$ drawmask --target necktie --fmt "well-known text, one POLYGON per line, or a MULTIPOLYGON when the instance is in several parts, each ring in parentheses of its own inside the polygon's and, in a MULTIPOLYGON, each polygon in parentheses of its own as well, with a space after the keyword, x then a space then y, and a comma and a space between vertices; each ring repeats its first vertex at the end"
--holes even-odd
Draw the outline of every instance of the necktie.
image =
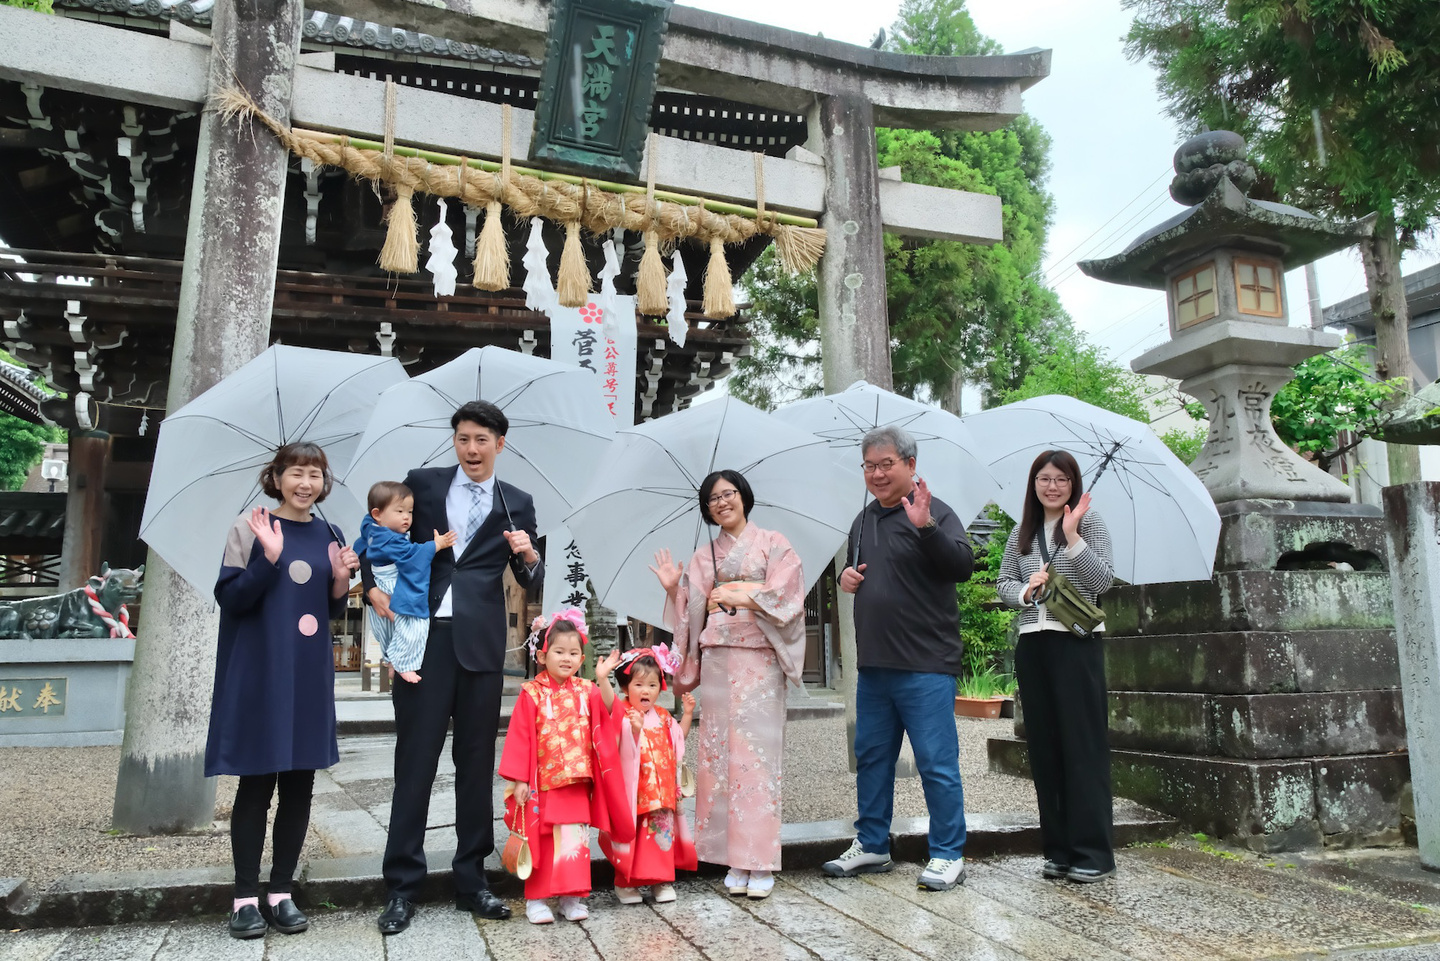
POLYGON ((472 499, 466 522, 466 539, 467 543, 474 538, 486 515, 482 500, 482 489, 481 484, 474 482, 467 482, 464 486, 470 491, 472 499))

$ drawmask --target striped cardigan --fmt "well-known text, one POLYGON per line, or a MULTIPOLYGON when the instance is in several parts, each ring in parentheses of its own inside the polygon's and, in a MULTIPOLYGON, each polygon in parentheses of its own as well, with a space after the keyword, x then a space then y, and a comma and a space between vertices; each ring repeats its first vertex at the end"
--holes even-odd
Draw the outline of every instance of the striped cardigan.
MULTIPOLYGON (((1072 553, 1073 544, 1056 552, 1052 541, 1047 543, 1057 570, 1065 575, 1086 599, 1093 602, 1112 585, 1113 577, 1113 564, 1109 534, 1097 511, 1092 508, 1080 519, 1079 534, 1084 546, 1076 553, 1072 553)), ((1021 596, 1033 574, 1045 566, 1039 548, 1040 539, 1045 533, 1043 526, 1036 534, 1028 554, 1021 554, 1018 547, 1019 525, 1011 531, 1006 544, 997 581, 997 592, 1003 604, 1021 609, 1020 628, 1039 625, 1046 629, 1065 630, 1057 622, 1050 620, 1041 625, 1040 610, 1033 604, 1021 601, 1021 596)), ((1096 631, 1103 631, 1103 623, 1096 631)))

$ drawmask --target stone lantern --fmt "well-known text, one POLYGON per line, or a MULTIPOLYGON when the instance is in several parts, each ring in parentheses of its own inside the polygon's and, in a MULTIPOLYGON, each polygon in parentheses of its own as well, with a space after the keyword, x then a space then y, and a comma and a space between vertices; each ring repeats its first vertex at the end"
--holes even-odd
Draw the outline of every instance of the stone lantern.
MULTIPOLYGON (((1179 818, 1186 827, 1266 850, 1396 841, 1401 836, 1401 801, 1410 779, 1384 527, 1378 508, 1352 503, 1349 488, 1298 456, 1274 434, 1269 414, 1273 393, 1293 376, 1291 366, 1341 343, 1333 334, 1288 325, 1282 273, 1352 244, 1371 231, 1371 220, 1335 224, 1289 206, 1246 198, 1256 173, 1245 159, 1245 143, 1232 132, 1209 132, 1186 143, 1177 151, 1172 195, 1188 209, 1145 233, 1117 256, 1079 264, 1093 278, 1167 291, 1171 339, 1133 362, 1135 371, 1173 376, 1210 411, 1210 434, 1193 467, 1217 503, 1222 527, 1210 581, 1118 586, 1100 599, 1106 613, 1106 666, 1114 791, 1179 818)), ((1016 737, 990 739, 991 766, 1017 774, 1026 770, 1022 699, 1016 737)))
POLYGON ((1292 366, 1342 344, 1338 336, 1306 327, 1289 327, 1283 273, 1353 244, 1371 233, 1375 216, 1347 223, 1327 221, 1289 205, 1248 199, 1246 195, 1257 174, 1247 161, 1245 140, 1230 131, 1213 131, 1193 138, 1177 150, 1171 196, 1189 209, 1143 234, 1118 256, 1078 264, 1088 276, 1115 283, 1166 290, 1171 339, 1131 363, 1137 373, 1169 376, 1207 408, 1211 426, 1204 447, 1192 466, 1218 503, 1253 498, 1341 502, 1352 500, 1350 488, 1303 459, 1278 438, 1270 421, 1270 405, 1275 392, 1293 377, 1292 366))

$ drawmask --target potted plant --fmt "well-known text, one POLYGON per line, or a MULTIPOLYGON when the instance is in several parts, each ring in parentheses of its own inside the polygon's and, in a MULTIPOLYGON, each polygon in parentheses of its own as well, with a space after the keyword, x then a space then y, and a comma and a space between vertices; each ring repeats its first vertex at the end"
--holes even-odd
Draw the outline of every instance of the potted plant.
POLYGON ((1005 692, 1009 685, 1009 676, 999 673, 991 666, 958 679, 954 710, 956 715, 992 719, 1000 717, 1001 708, 1006 698, 1005 692))

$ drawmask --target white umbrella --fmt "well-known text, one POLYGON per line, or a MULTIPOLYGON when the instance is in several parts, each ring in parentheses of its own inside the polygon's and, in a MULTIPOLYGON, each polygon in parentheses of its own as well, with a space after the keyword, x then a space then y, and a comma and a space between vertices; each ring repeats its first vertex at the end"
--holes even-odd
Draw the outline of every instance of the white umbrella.
POLYGON ((960 418, 939 408, 928 406, 861 381, 842 392, 791 403, 776 410, 773 416, 823 438, 842 459, 841 463, 854 475, 856 504, 864 505, 865 496, 860 445, 866 433, 878 427, 893 426, 906 430, 917 442, 917 474, 925 479, 932 492, 955 511, 961 522, 968 525, 990 502, 998 499, 1002 488, 976 453, 976 441, 960 418))
POLYGON ((1062 448, 1076 457, 1088 492, 1111 537, 1116 577, 1135 584, 1208 579, 1212 573, 1220 526, 1217 508, 1201 480, 1162 443, 1148 425, 1063 395, 1048 395, 984 411, 965 418, 991 469, 1006 488, 999 505, 1017 521, 1023 509, 1029 467, 1042 451, 1062 448))
POLYGON ((815 583, 845 539, 859 507, 850 480, 822 440, 730 397, 617 431, 612 452, 601 462, 580 506, 566 521, 585 559, 590 577, 602 604, 656 626, 663 624, 664 593, 649 567, 657 550, 667 548, 681 565, 720 530, 701 521, 697 491, 705 476, 717 469, 735 469, 745 476, 756 497, 750 519, 761 527, 783 533, 800 557, 808 589, 815 583))
MULTIPOLYGON (((338 475, 350 460, 381 391, 406 379, 403 367, 393 358, 275 345, 163 420, 139 536, 203 596, 213 591, 227 534, 236 517, 258 504, 273 506, 260 488, 257 475, 283 444, 308 440, 324 448, 333 474, 338 475)), ((338 479, 329 497, 315 508, 322 518, 354 533, 363 514, 364 490, 354 492, 338 479)))
POLYGON ((457 465, 450 418, 461 404, 481 399, 498 405, 510 421, 505 447, 496 462, 496 476, 530 493, 534 499, 540 535, 561 524, 614 438, 614 426, 595 374, 578 367, 492 346, 469 349, 454 360, 387 390, 380 400, 346 474, 346 481, 359 490, 379 480, 401 480, 411 468, 457 465))

